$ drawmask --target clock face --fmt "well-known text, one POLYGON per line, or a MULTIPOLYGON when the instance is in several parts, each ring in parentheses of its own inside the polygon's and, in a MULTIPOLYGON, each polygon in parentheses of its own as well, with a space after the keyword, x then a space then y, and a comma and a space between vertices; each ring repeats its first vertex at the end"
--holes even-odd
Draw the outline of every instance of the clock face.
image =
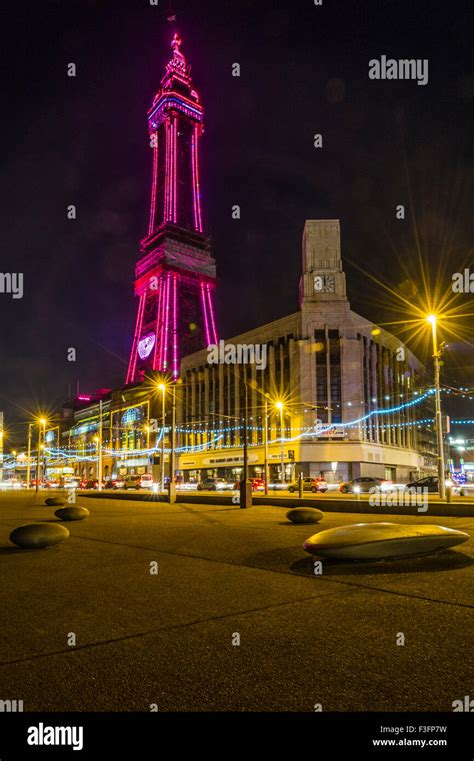
POLYGON ((139 340, 138 347, 138 353, 141 359, 146 359, 150 354, 154 346, 155 342, 155 333, 148 333, 139 340))
POLYGON ((314 291, 318 293, 333 293, 335 290, 335 279, 333 275, 327 274, 320 275, 314 275, 314 291))

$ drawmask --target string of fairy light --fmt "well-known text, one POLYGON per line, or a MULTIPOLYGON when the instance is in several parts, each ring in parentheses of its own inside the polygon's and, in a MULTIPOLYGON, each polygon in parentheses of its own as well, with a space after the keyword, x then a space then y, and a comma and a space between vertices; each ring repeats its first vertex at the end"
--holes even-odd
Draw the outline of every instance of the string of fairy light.
MULTIPOLYGON (((354 428, 366 424, 372 418, 397 413, 405 409, 417 406, 434 394, 434 389, 429 389, 411 401, 383 409, 377 409, 348 422, 320 424, 317 428, 313 426, 304 426, 295 429, 296 435, 287 437, 283 436, 272 439, 271 444, 292 443, 302 439, 331 435, 331 431, 339 431, 354 428)), ((207 440, 198 444, 179 446, 174 450, 178 453, 197 453, 218 448, 223 449, 235 448, 235 443, 226 444, 224 440, 227 433, 243 432, 245 427, 243 423, 213 428, 197 428, 193 426, 176 426, 176 432, 184 435, 205 436, 207 440)), ((54 460, 65 460, 73 462, 88 461, 98 458, 98 445, 84 445, 75 448, 45 447, 42 455, 54 460)), ((156 454, 162 447, 162 437, 171 430, 168 425, 157 430, 156 440, 152 447, 142 448, 119 448, 115 449, 105 446, 101 449, 104 455, 119 458, 139 456, 144 457, 156 454)), ((383 424, 380 428, 384 430, 402 428, 428 426, 434 423, 434 418, 428 417, 413 421, 383 424)), ((4 468, 14 467, 16 457, 4 455, 4 468)), ((246 426, 249 433, 259 433, 264 430, 263 426, 254 425, 251 423, 246 426)), ((474 424, 474 420, 466 419, 452 419, 450 423, 458 425, 474 424)), ((464 389, 446 388, 445 393, 465 393, 464 389)), ((262 441, 249 441, 249 447, 262 446, 262 441)), ((133 429, 126 429, 136 433, 133 429)), ((171 451, 165 447, 166 452, 171 451)))
MULTIPOLYGON (((366 414, 348 422, 324 423, 314 426, 291 427, 296 435, 275 437, 269 444, 293 443, 303 439, 325 437, 331 438, 331 432, 355 428, 369 424, 372 418, 387 416, 418 405, 434 394, 434 388, 424 390, 414 391, 414 399, 394 406, 372 410, 366 414)), ((245 426, 243 422, 213 428, 206 426, 197 428, 195 424, 188 426, 176 426, 176 433, 186 436, 207 437, 205 442, 175 447, 176 453, 197 453, 209 450, 235 448, 235 443, 225 443, 226 434, 244 432, 245 426)), ((74 447, 44 447, 41 455, 55 461, 65 460, 73 462, 90 461, 98 458, 98 444, 84 444, 74 447)), ((119 458, 139 456, 144 457, 151 456, 162 450, 162 438, 171 431, 169 425, 157 429, 155 443, 152 447, 118 448, 102 447, 102 454, 110 457, 119 458)), ((435 421, 431 416, 415 420, 395 423, 390 422, 379 425, 380 430, 387 430, 428 426, 433 425, 435 421)), ((474 390, 464 387, 445 386, 440 390, 448 396, 457 396, 474 400, 474 390)), ((12 454, 3 454, 3 467, 7 469, 15 466, 20 458, 12 454)), ((246 425, 250 440, 253 434, 263 433, 264 427, 251 422, 246 425)), ((466 418, 451 418, 451 425, 474 425, 474 419, 466 418)), ((129 433, 144 433, 143 429, 124 428, 129 433)), ((262 445, 262 441, 256 442, 249 440, 249 447, 257 447, 262 445)), ((31 456, 36 458, 36 450, 32 449, 31 456)), ((84 427, 84 420, 78 427, 84 427)), ((164 447, 166 452, 170 451, 169 447, 164 447)))

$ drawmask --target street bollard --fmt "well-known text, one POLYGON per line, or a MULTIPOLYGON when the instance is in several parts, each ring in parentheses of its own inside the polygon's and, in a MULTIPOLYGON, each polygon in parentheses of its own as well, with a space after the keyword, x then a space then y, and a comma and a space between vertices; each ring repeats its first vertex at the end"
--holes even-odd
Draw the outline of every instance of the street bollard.
POLYGON ((446 487, 446 503, 451 503, 452 499, 452 488, 450 485, 446 487))
POLYGON ((240 483, 240 508, 244 509, 252 507, 252 492, 253 494, 252 486, 252 482, 249 480, 242 480, 240 483))
POLYGON ((299 494, 299 495, 300 500, 303 496, 303 474, 301 471, 299 474, 298 482, 299 494))
POLYGON ((168 484, 167 483, 168 499, 168 503, 173 505, 176 501, 176 487, 175 483, 170 480, 168 484))

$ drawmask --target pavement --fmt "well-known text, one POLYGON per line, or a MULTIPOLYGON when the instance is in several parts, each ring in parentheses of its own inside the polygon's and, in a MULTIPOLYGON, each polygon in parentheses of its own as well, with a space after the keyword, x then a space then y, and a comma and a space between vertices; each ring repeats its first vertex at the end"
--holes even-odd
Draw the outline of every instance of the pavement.
POLYGON ((0 633, 0 700, 24 700, 24 711, 148 711, 154 703, 160 711, 313 711, 316 703, 325 711, 452 711, 452 702, 474 694, 469 659, 472 643, 473 613, 474 518, 468 516, 435 518, 425 515, 384 517, 394 522, 436 523, 468 532, 473 538, 455 549, 424 557, 367 564, 324 562, 322 575, 314 575, 314 559, 303 552, 302 541, 317 531, 352 523, 380 520, 380 516, 330 512, 318 526, 289 525, 283 508, 264 504, 245 511, 234 505, 178 504, 78 497, 78 503, 92 512, 86 521, 67 523, 71 538, 53 549, 24 551, 14 547, 7 537, 16 526, 35 521, 55 520, 54 509, 44 506, 46 494, 20 493, 0 494, 0 547, 2 627, 0 633), (158 563, 158 573, 150 574, 151 563, 158 563))

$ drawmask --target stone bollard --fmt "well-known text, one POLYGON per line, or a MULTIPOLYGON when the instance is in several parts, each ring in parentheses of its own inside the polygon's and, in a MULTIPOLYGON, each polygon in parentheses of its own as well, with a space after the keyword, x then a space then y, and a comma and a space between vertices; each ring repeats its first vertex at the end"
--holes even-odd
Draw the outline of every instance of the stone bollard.
POLYGON ((240 483, 240 508, 244 509, 252 507, 252 495, 253 497, 252 482, 249 480, 242 480, 240 483))

